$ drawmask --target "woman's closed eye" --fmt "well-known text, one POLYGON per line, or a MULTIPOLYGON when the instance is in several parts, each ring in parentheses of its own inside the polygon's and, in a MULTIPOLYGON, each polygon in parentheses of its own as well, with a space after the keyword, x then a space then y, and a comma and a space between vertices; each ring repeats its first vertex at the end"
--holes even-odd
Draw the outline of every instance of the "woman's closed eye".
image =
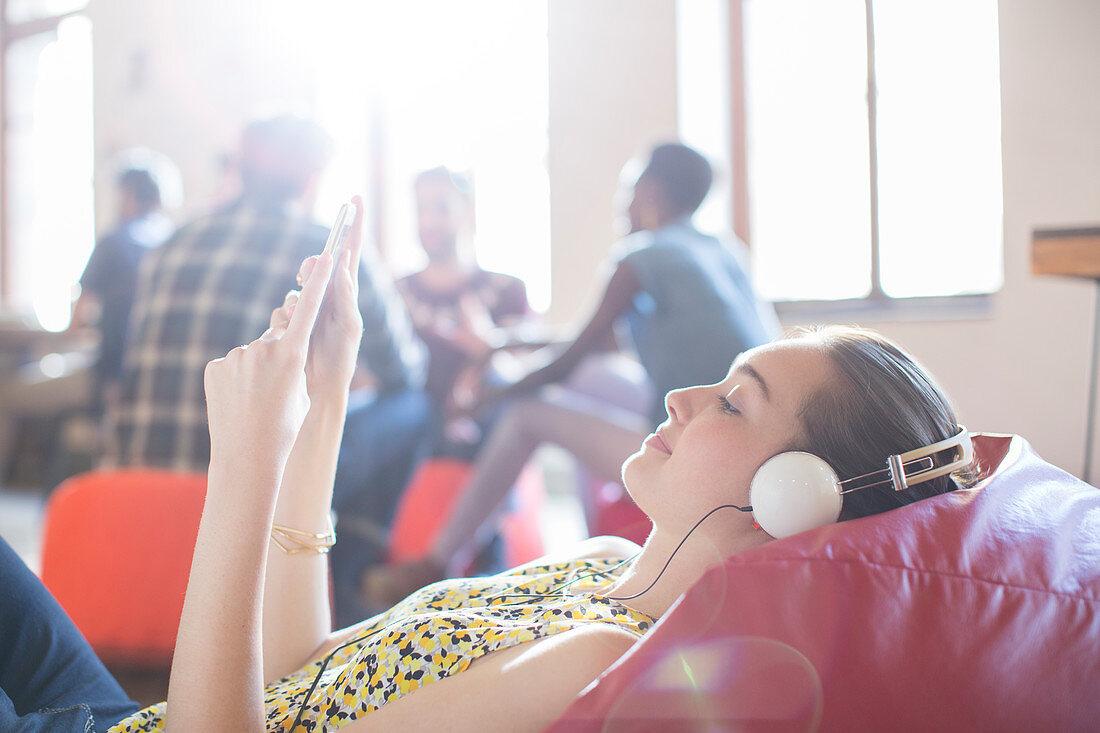
POLYGON ((739 415, 742 413, 738 408, 734 407, 724 395, 718 395, 718 400, 722 411, 728 414, 735 415, 739 415))

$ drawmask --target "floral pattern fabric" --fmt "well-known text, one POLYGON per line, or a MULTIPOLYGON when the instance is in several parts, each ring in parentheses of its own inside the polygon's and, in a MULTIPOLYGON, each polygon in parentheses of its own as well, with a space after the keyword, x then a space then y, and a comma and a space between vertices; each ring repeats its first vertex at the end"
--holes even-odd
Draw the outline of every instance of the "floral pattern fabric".
MULTIPOLYGON (((489 577, 446 580, 423 588, 386 612, 351 628, 347 642, 265 689, 267 731, 331 731, 431 682, 463 672, 477 659, 492 652, 595 623, 609 624, 641 636, 656 620, 594 591, 622 572, 621 560, 585 560, 523 568, 489 577)), ((134 733, 164 730, 165 702, 136 713, 110 729, 110 733, 134 733)))

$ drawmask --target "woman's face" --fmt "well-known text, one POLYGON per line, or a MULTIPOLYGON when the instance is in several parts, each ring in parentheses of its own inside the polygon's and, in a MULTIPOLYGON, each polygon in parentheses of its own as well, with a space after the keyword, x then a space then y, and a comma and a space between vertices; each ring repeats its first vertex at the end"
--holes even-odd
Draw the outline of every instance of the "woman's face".
MULTIPOLYGON (((623 466, 623 480, 633 498, 660 529, 684 534, 712 508, 725 504, 749 506, 749 484, 760 464, 799 441, 802 434, 800 413, 808 398, 827 384, 833 370, 817 343, 809 339, 790 339, 747 351, 736 360, 725 379, 717 384, 674 390, 666 396, 668 418, 623 466)), ((738 513, 746 529, 751 528, 751 515, 738 513)))

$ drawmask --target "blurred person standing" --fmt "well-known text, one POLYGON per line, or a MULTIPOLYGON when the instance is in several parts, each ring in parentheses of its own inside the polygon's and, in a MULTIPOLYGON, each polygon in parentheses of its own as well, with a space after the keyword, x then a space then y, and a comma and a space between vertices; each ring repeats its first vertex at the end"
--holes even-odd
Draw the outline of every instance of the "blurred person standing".
POLYGON ((481 365, 490 353, 499 328, 517 325, 530 316, 525 284, 519 278, 482 269, 474 258, 470 241, 474 226, 473 192, 468 178, 441 166, 420 172, 414 183, 419 241, 429 261, 426 268, 398 280, 398 288, 404 297, 418 333, 431 354, 426 387, 434 402, 441 421, 436 454, 469 459, 476 454, 484 424, 477 425, 468 419, 447 420, 454 402, 453 393, 459 380, 483 378, 481 365))
MULTIPOLYGON (((206 471, 211 458, 203 379, 206 363, 240 344, 251 342, 268 328, 270 312, 294 299, 300 262, 322 251, 329 230, 308 217, 318 181, 331 153, 329 138, 313 121, 285 115, 250 123, 243 132, 238 155, 239 197, 182 227, 167 243, 147 256, 140 273, 124 361, 119 403, 111 421, 105 466, 149 466, 181 471, 206 471)), ((342 540, 332 553, 337 615, 343 621, 356 620, 352 598, 362 566, 385 555, 388 526, 400 494, 422 452, 431 423, 431 405, 422 390, 426 356, 392 279, 371 247, 366 247, 360 264, 359 304, 364 326, 358 365, 368 371, 374 387, 352 395, 346 415, 333 496, 342 540)), ((361 203, 355 232, 361 231, 361 203)))
POLYGON ((180 206, 182 195, 179 172, 173 162, 164 155, 149 150, 135 149, 123 153, 116 180, 117 200, 117 223, 112 230, 97 241, 79 281, 80 293, 74 305, 69 331, 93 327, 99 332, 99 350, 94 369, 93 410, 101 416, 106 404, 116 399, 122 370, 122 358, 139 266, 147 253, 163 244, 173 233, 173 225, 162 209, 180 206))

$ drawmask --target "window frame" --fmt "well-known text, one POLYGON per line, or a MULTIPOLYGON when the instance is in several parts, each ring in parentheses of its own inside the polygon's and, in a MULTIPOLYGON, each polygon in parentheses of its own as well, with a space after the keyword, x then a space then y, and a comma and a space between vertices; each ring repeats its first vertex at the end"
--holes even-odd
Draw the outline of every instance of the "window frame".
POLYGON ((14 260, 12 253, 17 244, 11 241, 10 208, 9 197, 10 189, 9 158, 7 154, 9 137, 8 133, 9 91, 10 86, 7 82, 8 62, 8 51, 13 43, 44 33, 56 33, 61 23, 67 18, 85 13, 86 7, 11 24, 7 19, 8 0, 0 0, 0 307, 6 310, 13 309, 12 294, 13 276, 12 267, 14 260))
MULTIPOLYGON (((1004 284, 989 292, 928 296, 889 296, 882 287, 878 197, 877 88, 875 56, 874 0, 864 0, 867 59, 867 97, 870 206, 871 291, 863 297, 831 300, 799 299, 773 301, 778 314, 785 319, 805 322, 827 318, 834 320, 849 318, 867 321, 967 320, 992 317, 992 301, 1004 284)), ((749 102, 746 96, 743 13, 745 0, 730 0, 728 13, 731 176, 733 180, 731 205, 734 233, 752 250, 749 200, 751 185, 747 162, 747 111, 749 102)), ((1004 242, 1002 230, 1001 245, 1003 252, 1004 242)))

